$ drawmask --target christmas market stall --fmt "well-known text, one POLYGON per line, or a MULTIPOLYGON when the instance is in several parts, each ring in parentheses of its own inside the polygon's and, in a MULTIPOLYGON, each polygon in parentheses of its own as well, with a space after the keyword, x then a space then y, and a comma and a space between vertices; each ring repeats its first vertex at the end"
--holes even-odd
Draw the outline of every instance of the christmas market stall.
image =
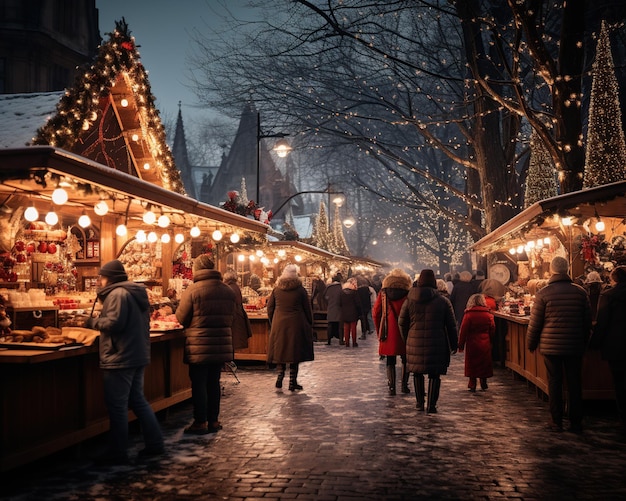
POLYGON ((151 362, 145 373, 145 395, 156 412, 191 397, 187 368, 183 363, 184 333, 172 314, 176 297, 189 281, 192 260, 201 253, 209 253, 221 264, 218 243, 222 235, 232 240, 264 239, 269 227, 261 222, 208 205, 186 196, 165 136, 134 41, 122 24, 102 46, 96 61, 79 76, 74 87, 62 93, 0 95, 0 246, 2 257, 0 269, 0 404, 0 470, 7 471, 107 431, 108 423, 98 362, 98 332, 81 327, 95 305, 95 280, 102 263, 118 258, 123 262, 130 279, 146 284, 152 308, 151 335, 151 362))
MULTIPOLYGON (((626 265, 626 180, 545 199, 535 203, 473 245, 472 250, 486 256, 488 265, 487 277, 496 279, 505 285, 505 293, 499 301, 498 310, 495 314, 499 322, 504 323, 504 350, 505 366, 529 380, 547 394, 547 376, 542 357, 538 350, 531 354, 526 347, 526 331, 534 294, 547 283, 549 276, 549 265, 553 257, 562 256, 569 260, 571 278, 587 288, 586 277, 591 272, 597 272, 604 284, 608 284, 608 274, 615 266, 626 265)), ((591 351, 585 354, 583 369, 583 398, 588 399, 613 399, 613 391, 608 365, 601 360, 598 352, 591 351)))

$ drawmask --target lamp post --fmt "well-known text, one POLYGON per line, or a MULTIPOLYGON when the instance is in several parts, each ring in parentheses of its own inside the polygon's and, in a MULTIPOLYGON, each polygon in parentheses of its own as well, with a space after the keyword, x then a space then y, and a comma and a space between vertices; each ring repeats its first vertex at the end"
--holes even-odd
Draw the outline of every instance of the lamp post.
MULTIPOLYGON (((266 134, 262 134, 261 125, 260 113, 257 111, 257 133, 256 138, 257 142, 256 161, 256 198, 255 202, 260 206, 260 156, 261 144, 260 146, 261 139, 268 138, 284 138, 290 135, 286 133, 266 134)), ((282 158, 286 156, 291 150, 290 145, 285 141, 280 141, 274 146, 273 150, 277 152, 278 156, 282 158)))
POLYGON ((343 192, 336 191, 320 190, 308 190, 304 191, 301 191, 291 195, 283 201, 275 211, 272 211, 273 216, 274 216, 294 198, 303 194, 330 194, 341 195, 346 196, 343 192))

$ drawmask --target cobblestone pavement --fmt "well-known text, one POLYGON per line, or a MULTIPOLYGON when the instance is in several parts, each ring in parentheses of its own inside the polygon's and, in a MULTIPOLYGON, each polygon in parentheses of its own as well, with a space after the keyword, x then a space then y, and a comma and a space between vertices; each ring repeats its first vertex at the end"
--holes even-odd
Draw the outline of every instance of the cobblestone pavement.
MULTIPOLYGON (((166 436, 167 454, 151 461, 137 460, 126 466, 97 467, 89 458, 105 445, 104 436, 81 448, 81 456, 66 454, 40 462, 4 478, 0 498, 19 500, 184 500, 188 499, 255 500, 317 500, 321 501, 455 499, 626 499, 626 444, 617 431, 618 421, 612 405, 600 410, 588 402, 584 435, 547 432, 548 406, 531 386, 499 367, 486 392, 468 393, 463 375, 463 354, 454 355, 449 374, 443 378, 438 414, 427 415, 416 410, 412 383, 410 395, 387 396, 384 362, 378 359, 376 338, 369 338, 354 348, 316 343, 316 361, 301 365, 299 380, 305 390, 298 392, 274 389, 275 373, 262 364, 241 366, 234 373, 222 373, 224 392, 220 417, 225 428, 217 434, 197 437, 182 434, 191 419, 191 405, 186 402, 169 411, 162 423, 166 436)), ((136 428, 132 437, 132 456, 143 446, 136 428)))

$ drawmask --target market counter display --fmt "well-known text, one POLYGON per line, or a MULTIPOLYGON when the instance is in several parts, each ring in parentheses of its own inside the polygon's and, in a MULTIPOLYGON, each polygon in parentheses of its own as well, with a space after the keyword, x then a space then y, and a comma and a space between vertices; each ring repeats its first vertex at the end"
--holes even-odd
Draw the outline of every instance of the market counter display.
MULTIPOLYGON (((529 316, 521 315, 515 315, 495 311, 496 322, 505 322, 505 366, 534 384, 540 390, 548 395, 548 383, 547 374, 543 358, 539 349, 532 353, 527 349, 526 336, 529 320, 529 316)), ((609 400, 614 399, 614 390, 608 364, 602 360, 598 351, 586 351, 583 360, 583 399, 590 400, 609 400)))
MULTIPOLYGON (((99 367, 98 347, 97 341, 90 346, 79 345, 53 350, 19 349, 0 349, 0 471, 7 471, 86 440, 107 431, 109 427, 108 416, 104 402, 102 372, 99 367)), ((146 397, 156 412, 192 397, 187 367, 182 361, 185 341, 182 329, 151 334, 151 364, 146 368, 144 389, 146 397)), ((131 411, 129 419, 136 419, 131 411)))
POLYGON ((248 347, 246 348, 235 350, 235 360, 252 360, 266 362, 267 356, 270 327, 269 320, 266 312, 247 311, 252 329, 252 335, 248 340, 248 347))

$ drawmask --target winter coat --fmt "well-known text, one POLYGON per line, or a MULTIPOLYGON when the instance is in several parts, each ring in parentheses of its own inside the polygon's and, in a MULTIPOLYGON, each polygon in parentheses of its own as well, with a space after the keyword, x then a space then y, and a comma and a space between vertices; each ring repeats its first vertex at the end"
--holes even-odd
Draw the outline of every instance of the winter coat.
POLYGON ((327 301, 327 322, 341 322, 341 311, 340 300, 342 292, 342 287, 340 282, 333 282, 327 286, 325 292, 325 297, 327 301))
POLYGON ((402 307, 399 318, 399 327, 406 341, 407 365, 409 371, 418 374, 446 374, 450 361, 451 352, 456 351, 458 341, 456 323, 452 306, 449 300, 438 293, 435 289, 428 287, 413 287, 409 292, 406 300, 402 307))
POLYGON ((361 317, 362 312, 360 299, 356 290, 348 288, 343 288, 340 298, 341 317, 341 321, 349 323, 358 321, 361 317))
POLYGON ((602 359, 610 361, 619 361, 626 362, 626 283, 618 283, 614 287, 603 292, 599 299, 597 319, 590 345, 593 348, 601 348, 602 359))
POLYGON ((600 295, 607 287, 604 283, 598 282, 591 282, 583 285, 589 296, 592 315, 592 320, 596 319, 600 295))
POLYGON ((248 340, 252 335, 251 325, 247 314, 243 306, 243 300, 241 290, 236 280, 234 279, 230 279, 223 282, 230 287, 235 294, 236 306, 233 322, 231 329, 232 333, 233 348, 236 350, 239 349, 243 349, 248 347, 248 340))
POLYGON ((379 341, 379 355, 406 355, 406 346, 398 325, 398 317, 408 294, 408 289, 402 288, 391 287, 381 289, 373 308, 373 318, 379 341), (386 321, 386 339, 381 339, 381 325, 384 317, 386 321), (386 313, 384 310, 384 304, 386 304, 386 313))
POLYGON ((581 286, 574 284, 569 276, 565 274, 554 274, 549 280, 547 285, 536 293, 531 311, 527 334, 527 347, 532 352, 539 346, 542 355, 571 356, 582 356, 591 330, 591 311, 589 299, 586 291, 581 286))
POLYGON ((267 359, 268 363, 296 363, 314 360, 313 343, 313 317, 309 297, 299 278, 279 278, 268 300, 267 307, 268 315, 271 325, 269 338, 267 359))
POLYGON ((223 283, 221 273, 216 270, 205 269, 194 272, 193 283, 183 293, 176 314, 177 319, 185 328, 186 342, 184 356, 184 362, 188 364, 216 364, 231 361, 234 353, 232 337, 232 327, 237 306, 235 293, 229 286, 223 283))
POLYGON ((492 355, 492 340, 495 333, 495 323, 494 318, 488 307, 482 306, 475 306, 465 311, 459 334, 459 351, 465 350, 465 377, 488 378, 493 376, 492 355))
POLYGON ((99 344, 99 350, 100 368, 105 369, 125 369, 145 366, 150 363, 150 305, 148 296, 145 286, 129 281, 123 281, 110 284, 102 288, 98 293, 98 299, 103 302, 100 316, 90 320, 89 327, 100 331, 99 344))
POLYGON ((360 301, 361 315, 366 318, 369 312, 370 313, 372 309, 370 293, 369 286, 366 285, 358 287, 357 291, 357 295, 360 301))
POLYGON ((460 280, 455 284, 451 294, 450 300, 452 304, 455 316, 457 322, 457 326, 460 326, 465 309, 466 309, 467 303, 470 297, 477 292, 477 288, 478 284, 474 281, 470 281, 468 282, 460 280))

